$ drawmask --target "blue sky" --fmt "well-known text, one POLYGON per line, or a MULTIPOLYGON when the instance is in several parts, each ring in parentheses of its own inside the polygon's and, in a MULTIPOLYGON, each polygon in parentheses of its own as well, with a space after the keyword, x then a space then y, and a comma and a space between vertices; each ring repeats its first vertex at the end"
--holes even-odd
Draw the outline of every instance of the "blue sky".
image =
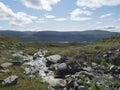
POLYGON ((120 0, 0 0, 0 30, 10 30, 29 31, 45 31, 49 30, 56 31, 81 31, 86 30, 101 29, 111 31, 115 31, 120 32, 120 0))

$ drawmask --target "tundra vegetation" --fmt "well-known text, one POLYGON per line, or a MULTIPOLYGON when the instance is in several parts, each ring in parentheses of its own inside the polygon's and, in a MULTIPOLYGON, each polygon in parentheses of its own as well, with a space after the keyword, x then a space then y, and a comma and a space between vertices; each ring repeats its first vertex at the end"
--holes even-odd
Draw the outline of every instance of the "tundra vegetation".
POLYGON ((71 42, 67 43, 55 42, 48 42, 44 41, 40 42, 25 42, 11 37, 0 35, 0 90, 119 90, 120 88, 120 36, 115 36, 94 42, 90 43, 84 42, 71 42), (51 85, 52 82, 55 85, 51 85), (47 75, 50 74, 52 75, 47 75), (8 79, 11 78, 13 79, 8 79))

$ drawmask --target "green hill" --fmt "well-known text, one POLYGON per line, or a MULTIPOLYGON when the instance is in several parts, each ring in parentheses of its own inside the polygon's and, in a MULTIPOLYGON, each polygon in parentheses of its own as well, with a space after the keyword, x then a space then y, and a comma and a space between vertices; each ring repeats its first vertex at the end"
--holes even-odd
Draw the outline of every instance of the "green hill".
POLYGON ((18 31, 11 31, 7 30, 9 31, 5 30, 7 31, 0 31, 1 36, 2 35, 6 35, 11 36, 15 38, 17 38, 21 40, 28 41, 55 41, 59 42, 61 41, 66 42, 64 41, 71 42, 71 41, 74 42, 72 41, 82 42, 86 41, 87 42, 92 42, 106 38, 110 37, 111 36, 117 35, 120 33, 116 32, 111 32, 103 30, 96 30, 80 31, 76 31, 66 32, 50 31, 40 31, 36 32, 26 31, 22 32, 18 31))

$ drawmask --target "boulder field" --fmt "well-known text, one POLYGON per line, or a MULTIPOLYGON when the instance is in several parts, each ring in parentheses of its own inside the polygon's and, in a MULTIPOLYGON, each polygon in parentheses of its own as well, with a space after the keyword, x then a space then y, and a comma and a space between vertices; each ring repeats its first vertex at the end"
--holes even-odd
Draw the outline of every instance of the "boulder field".
MULTIPOLYGON (((10 71, 5 68, 15 66, 19 66, 23 68, 23 72, 20 73, 25 73, 28 78, 31 78, 38 77, 42 79, 42 82, 46 82, 50 84, 49 85, 48 90, 92 90, 91 87, 91 86, 94 82, 96 86, 102 86, 109 89, 110 90, 120 90, 120 87, 115 86, 114 83, 116 80, 120 80, 120 67, 115 65, 111 65, 107 66, 95 63, 96 62, 91 62, 91 64, 87 64, 87 62, 77 64, 75 63, 71 64, 70 62, 69 64, 66 62, 70 61, 66 58, 62 57, 62 56, 57 54, 55 55, 45 56, 48 51, 46 50, 40 49, 38 52, 33 55, 27 55, 26 57, 22 51, 14 51, 12 55, 15 57, 17 56, 21 58, 21 61, 13 61, 4 63, 0 65, 0 73, 6 73, 10 71)), ((12 75, 2 80, 1 86, 7 86, 16 85, 19 80, 19 76, 15 75, 12 75)), ((109 52, 103 54, 103 57, 107 57, 108 55, 112 53, 112 52, 109 51, 109 52)), ((119 48, 118 50, 116 50, 117 53, 120 52, 119 48)))

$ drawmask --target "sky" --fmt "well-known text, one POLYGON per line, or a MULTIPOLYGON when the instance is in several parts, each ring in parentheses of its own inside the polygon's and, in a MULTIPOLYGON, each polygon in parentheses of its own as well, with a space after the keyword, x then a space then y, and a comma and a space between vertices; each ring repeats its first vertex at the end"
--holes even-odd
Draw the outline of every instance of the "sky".
POLYGON ((0 30, 7 30, 26 31, 71 31, 77 31, 92 30, 96 30, 96 29, 112 31, 116 32, 120 32, 120 0, 0 0, 0 30))

